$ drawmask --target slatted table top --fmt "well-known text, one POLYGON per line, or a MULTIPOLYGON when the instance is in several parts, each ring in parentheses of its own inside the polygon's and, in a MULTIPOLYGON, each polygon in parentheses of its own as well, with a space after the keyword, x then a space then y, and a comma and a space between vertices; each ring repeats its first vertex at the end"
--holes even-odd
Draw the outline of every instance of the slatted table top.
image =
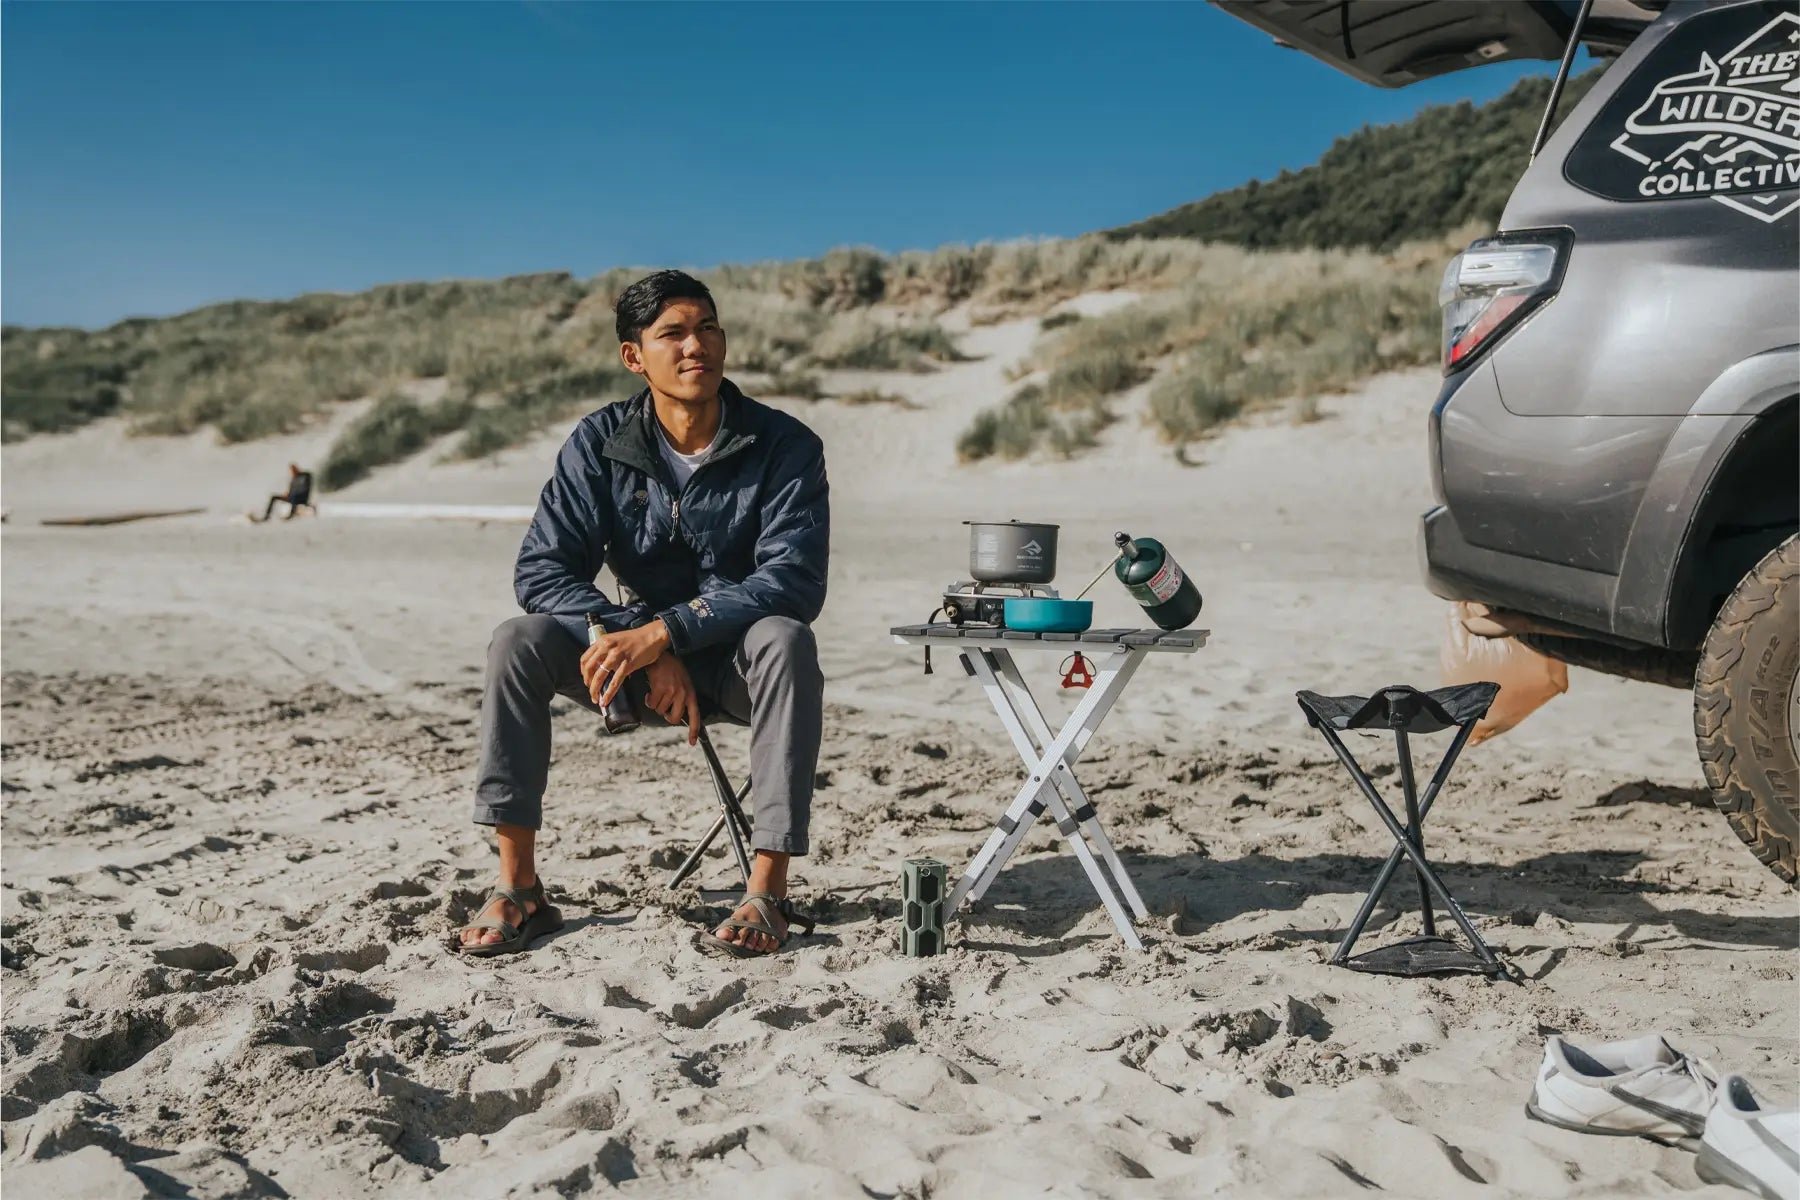
POLYGON ((889 631, 897 644, 926 645, 960 642, 997 643, 1008 650, 1038 648, 1062 650, 1118 651, 1122 649, 1191 653, 1205 646, 1211 631, 1203 629, 1163 630, 1156 628, 1124 629, 1092 629, 1078 633, 1020 631, 981 625, 956 625, 944 623, 896 626, 889 631))

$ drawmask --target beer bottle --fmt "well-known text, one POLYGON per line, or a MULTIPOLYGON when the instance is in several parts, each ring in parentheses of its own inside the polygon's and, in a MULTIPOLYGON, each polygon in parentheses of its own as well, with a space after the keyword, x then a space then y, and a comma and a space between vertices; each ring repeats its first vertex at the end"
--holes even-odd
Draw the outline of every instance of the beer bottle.
MULTIPOLYGON (((621 685, 610 703, 605 705, 601 713, 604 729, 608 734, 624 733, 638 728, 640 722, 626 682, 621 685)), ((590 647, 606 632, 598 613, 589 612, 586 616, 590 647)))

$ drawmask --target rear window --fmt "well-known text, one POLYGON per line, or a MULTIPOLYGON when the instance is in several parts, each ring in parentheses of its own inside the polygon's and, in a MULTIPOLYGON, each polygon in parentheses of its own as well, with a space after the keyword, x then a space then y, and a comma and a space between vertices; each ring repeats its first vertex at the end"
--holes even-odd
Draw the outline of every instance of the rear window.
POLYGON ((1768 222, 1800 208, 1800 12, 1783 3, 1754 3, 1708 12, 1685 21, 1642 61, 1580 138, 1563 166, 1567 180, 1591 193, 1617 201, 1644 203, 1709 197, 1768 222))

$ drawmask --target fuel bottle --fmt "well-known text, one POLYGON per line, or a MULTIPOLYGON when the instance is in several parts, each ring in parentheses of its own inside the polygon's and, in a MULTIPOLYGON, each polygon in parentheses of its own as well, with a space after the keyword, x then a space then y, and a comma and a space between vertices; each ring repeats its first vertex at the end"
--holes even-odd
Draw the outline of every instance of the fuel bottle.
POLYGON ((1187 577, 1163 545, 1153 538, 1133 538, 1123 531, 1114 534, 1119 556, 1114 566, 1115 575, 1158 627, 1168 631, 1184 628, 1197 619, 1202 607, 1202 598, 1193 581, 1187 577))

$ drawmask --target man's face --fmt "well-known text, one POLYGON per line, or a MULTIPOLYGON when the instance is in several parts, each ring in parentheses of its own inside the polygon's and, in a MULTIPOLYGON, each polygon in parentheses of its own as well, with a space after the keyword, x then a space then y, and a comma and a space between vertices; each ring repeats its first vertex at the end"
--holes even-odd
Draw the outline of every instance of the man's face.
POLYGON ((668 303, 655 320, 642 332, 641 343, 628 342, 621 344, 621 357, 625 367, 644 378, 658 393, 679 400, 697 402, 715 398, 722 380, 727 350, 726 336, 711 307, 703 301, 680 299, 668 303))

